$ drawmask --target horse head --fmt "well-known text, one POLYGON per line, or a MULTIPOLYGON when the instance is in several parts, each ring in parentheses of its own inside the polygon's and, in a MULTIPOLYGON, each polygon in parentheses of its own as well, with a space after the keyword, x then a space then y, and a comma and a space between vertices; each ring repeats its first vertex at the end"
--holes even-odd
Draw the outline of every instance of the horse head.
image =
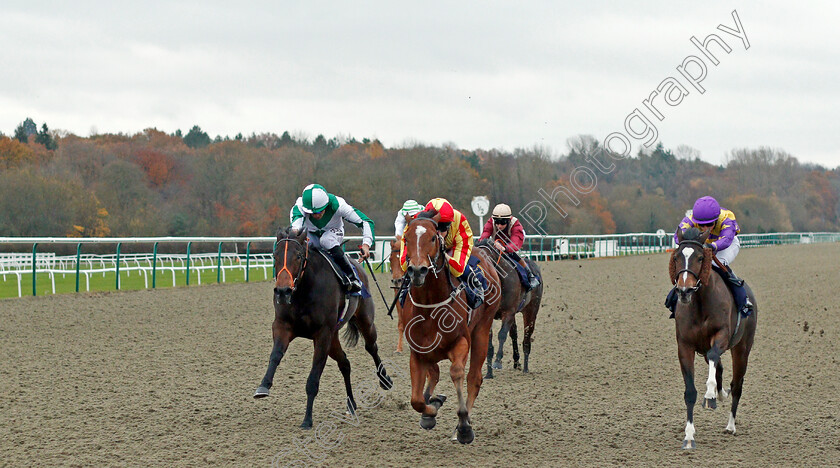
POLYGON ((391 289, 398 289, 402 283, 403 274, 400 262, 400 252, 401 238, 397 237, 396 239, 390 241, 390 247, 391 249, 389 257, 389 264, 392 275, 391 280, 391 289))
POLYGON ((429 217, 423 216, 427 212, 423 212, 410 222, 404 236, 406 255, 406 260, 408 264, 406 272, 414 287, 420 287, 424 284, 426 275, 431 271, 436 275, 443 268, 437 264, 443 255, 443 241, 438 231, 439 214, 435 214, 429 217))
POLYGON ((696 228, 690 228, 683 233, 681 229, 677 231, 678 246, 672 254, 669 269, 671 280, 678 294, 681 303, 686 304, 690 302, 693 293, 709 282, 713 252, 708 248, 704 244, 711 231, 702 232, 696 228))
POLYGON ((275 304, 291 304, 291 298, 304 271, 308 257, 307 240, 307 233, 304 229, 297 231, 290 228, 280 228, 277 233, 277 238, 273 255, 274 259, 274 267, 276 272, 274 292, 275 298, 275 304))

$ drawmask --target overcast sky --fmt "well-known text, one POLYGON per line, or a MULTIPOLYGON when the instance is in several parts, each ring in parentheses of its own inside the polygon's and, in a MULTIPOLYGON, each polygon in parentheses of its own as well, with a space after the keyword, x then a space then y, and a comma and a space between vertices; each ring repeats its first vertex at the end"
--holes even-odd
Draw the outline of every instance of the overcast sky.
MULTIPOLYGON (((496 1, 466 2, 323 1, 291 2, 223 2, 145 1, 3 2, 0 11, 0 131, 9 136, 26 117, 82 136, 110 132, 137 133, 150 126, 169 133, 198 125, 212 136, 289 131, 293 134, 379 138, 386 146, 451 143, 461 148, 529 148, 539 144, 564 154, 568 137, 587 133, 601 141, 612 132, 626 133, 624 119, 638 107, 652 121, 664 146, 691 145, 709 162, 720 163, 732 148, 767 146, 784 149, 803 161, 840 166, 840 1, 685 2, 669 1, 623 2, 496 1), (679 79, 688 92, 678 105, 669 106, 658 96, 653 101, 665 120, 656 120, 642 103, 668 76, 679 79), (701 95, 675 68, 691 55, 702 58, 708 69, 701 95), (701 41, 714 32, 732 48, 728 55, 714 44, 709 47, 720 63, 715 66, 689 41, 693 35, 701 41), (731 11, 736 10, 750 49, 737 37, 716 28, 721 24, 736 30, 731 11)), ((634 154, 642 143, 632 138, 634 154)))

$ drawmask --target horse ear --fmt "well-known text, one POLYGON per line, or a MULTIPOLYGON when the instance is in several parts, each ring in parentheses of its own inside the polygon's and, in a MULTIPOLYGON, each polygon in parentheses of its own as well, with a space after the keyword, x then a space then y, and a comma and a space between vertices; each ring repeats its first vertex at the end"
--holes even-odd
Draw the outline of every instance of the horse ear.
POLYGON ((307 234, 308 234, 306 229, 301 229, 297 231, 293 231, 294 234, 297 240, 303 243, 306 239, 307 234))
POLYGON ((437 223, 440 223, 441 218, 441 214, 440 213, 436 213, 431 219, 437 223))
POLYGON ((406 225, 410 223, 410 222, 416 217, 408 214, 407 214, 405 216, 406 225))
POLYGON ((683 241, 683 233, 682 229, 678 228, 677 227, 676 235, 677 239, 677 243, 679 243, 683 241))
POLYGON ((702 233, 697 240, 702 244, 706 242, 711 233, 711 230, 707 230, 702 233))

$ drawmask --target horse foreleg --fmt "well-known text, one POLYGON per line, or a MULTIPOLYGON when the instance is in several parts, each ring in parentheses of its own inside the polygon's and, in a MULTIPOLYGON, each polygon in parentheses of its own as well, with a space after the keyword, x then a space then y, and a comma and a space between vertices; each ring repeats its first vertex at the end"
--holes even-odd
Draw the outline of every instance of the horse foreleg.
POLYGON ((271 352, 267 370, 259 386, 255 392, 254 398, 263 398, 269 396, 269 390, 273 384, 273 379, 277 369, 285 353, 292 338, 292 334, 280 326, 280 324, 275 322, 272 327, 272 332, 274 344, 271 352))
POLYGON ((706 354, 706 360, 709 366, 709 375, 706 384, 707 388, 704 397, 703 406, 708 409, 716 409, 717 403, 717 397, 720 386, 718 382, 722 374, 722 370, 718 371, 721 356, 723 352, 728 346, 728 337, 725 330, 715 334, 711 341, 711 347, 706 354))
POLYGON ((692 347, 686 344, 678 343, 678 355, 685 386, 684 398, 686 407, 687 420, 685 430, 685 437, 682 446, 683 449, 694 449, 696 445, 694 440, 695 428, 693 422, 693 409, 696 401, 697 393, 694 381, 694 351, 692 347))
POLYGON ((329 354, 330 357, 335 360, 344 379, 345 387, 347 398, 347 411, 352 414, 354 414, 357 407, 352 390, 350 374, 351 372, 351 365, 346 355, 341 346, 337 332, 333 337, 329 354))
POLYGON ((415 411, 421 413, 420 426, 425 429, 429 430, 435 427, 436 421, 437 410, 443 403, 443 399, 435 399, 435 404, 427 404, 423 394, 423 387, 430 369, 430 364, 419 357, 413 349, 410 353, 411 398, 411 404, 415 411))
POLYGON ((470 340, 466 337, 460 337, 448 354, 451 363, 450 370, 450 376, 455 387, 458 401, 458 406, 457 413, 459 420, 456 430, 456 438, 460 443, 465 444, 471 443, 474 438, 474 433, 470 425, 468 408, 463 394, 463 390, 466 362, 469 355, 470 347, 470 340))
POLYGON ((320 379, 325 366, 328 353, 331 346, 332 336, 326 333, 321 333, 314 338, 313 342, 314 348, 312 369, 311 370, 306 385, 307 401, 305 417, 300 427, 304 429, 309 429, 313 426, 312 415, 314 400, 318 393, 319 389, 320 379))
POLYGON ((424 400, 428 405, 439 381, 440 376, 440 372, 439 367, 437 363, 431 363, 428 368, 427 375, 427 385, 424 391, 424 400))
POLYGON ((521 367, 519 360, 520 360, 520 356, 518 342, 518 338, 517 327, 515 317, 512 322, 509 334, 513 350, 513 365, 514 369, 520 369, 521 367))

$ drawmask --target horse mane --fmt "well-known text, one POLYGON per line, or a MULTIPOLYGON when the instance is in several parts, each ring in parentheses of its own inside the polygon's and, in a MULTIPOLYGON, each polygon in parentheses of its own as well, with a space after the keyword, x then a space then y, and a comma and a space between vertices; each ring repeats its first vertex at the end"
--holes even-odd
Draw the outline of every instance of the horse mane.
POLYGON ((697 227, 692 227, 683 232, 682 236, 683 240, 692 240, 697 241, 702 234, 702 233, 697 227))
POLYGON ((431 219, 437 214, 437 210, 429 210, 427 211, 423 211, 417 214, 415 218, 420 218, 431 219))

